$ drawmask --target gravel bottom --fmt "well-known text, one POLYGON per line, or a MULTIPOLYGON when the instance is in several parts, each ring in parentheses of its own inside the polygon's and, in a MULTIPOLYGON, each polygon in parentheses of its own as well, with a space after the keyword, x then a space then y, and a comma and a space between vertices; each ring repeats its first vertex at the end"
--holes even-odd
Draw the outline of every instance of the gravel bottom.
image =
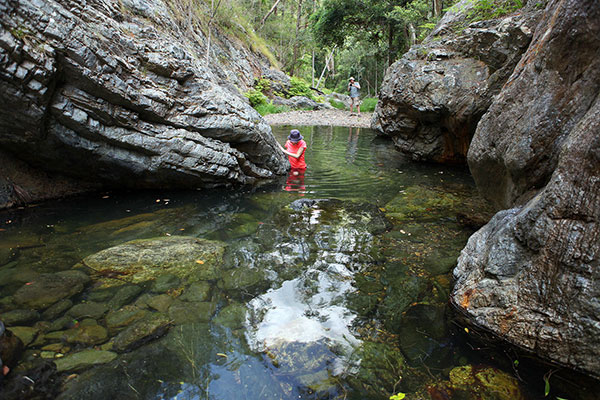
POLYGON ((293 111, 275 114, 270 114, 263 117, 271 125, 309 126, 330 126, 357 127, 370 128, 371 113, 363 113, 359 116, 353 115, 348 111, 344 111, 335 109, 337 110, 321 110, 309 111, 303 110, 293 111))

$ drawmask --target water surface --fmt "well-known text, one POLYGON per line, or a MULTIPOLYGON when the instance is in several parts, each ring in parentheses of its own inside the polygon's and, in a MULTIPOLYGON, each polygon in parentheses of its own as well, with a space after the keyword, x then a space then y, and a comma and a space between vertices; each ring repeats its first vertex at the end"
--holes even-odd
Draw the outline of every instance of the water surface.
MULTIPOLYGON (((4 320, 8 315, 13 330, 30 342, 21 371, 47 360, 72 360, 74 355, 90 348, 116 357, 107 363, 96 352, 82 365, 64 367, 54 387, 62 399, 366 399, 384 399, 401 392, 412 398, 533 398, 540 393, 540 382, 524 383, 515 378, 517 355, 482 352, 469 343, 470 333, 455 323, 447 302, 455 260, 474 229, 463 222, 486 208, 478 196, 467 170, 412 163, 397 152, 389 141, 378 138, 370 129, 314 127, 301 129, 308 146, 306 158, 309 167, 303 176, 284 177, 254 190, 121 193, 105 193, 1 213, 0 250, 0 305, 4 320), (199 238, 224 247, 224 253, 194 255, 186 271, 173 271, 141 281, 120 271, 101 270, 91 265, 96 253, 139 239, 154 239, 153 246, 178 238, 199 238), (76 293, 40 306, 20 299, 27 287, 74 269, 90 277, 76 293), (134 326, 154 333, 124 346, 123 336, 134 326), (99 333, 97 338, 81 337, 87 328, 99 333)), ((282 144, 289 128, 281 127, 273 132, 282 144)), ((166 257, 168 262, 183 262, 184 255, 166 257)))

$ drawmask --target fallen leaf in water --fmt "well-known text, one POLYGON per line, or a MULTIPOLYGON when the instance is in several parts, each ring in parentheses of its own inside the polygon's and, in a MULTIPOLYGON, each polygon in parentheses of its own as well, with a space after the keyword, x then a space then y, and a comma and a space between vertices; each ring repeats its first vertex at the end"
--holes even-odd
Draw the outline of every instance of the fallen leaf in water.
POLYGON ((202 260, 196 260, 196 263, 200 264, 204 264, 205 262, 202 260))
POLYGON ((221 357, 228 358, 228 356, 226 354, 222 353, 217 353, 216 355, 221 357))
POLYGON ((465 327, 464 329, 466 333, 469 333, 469 329, 465 327))

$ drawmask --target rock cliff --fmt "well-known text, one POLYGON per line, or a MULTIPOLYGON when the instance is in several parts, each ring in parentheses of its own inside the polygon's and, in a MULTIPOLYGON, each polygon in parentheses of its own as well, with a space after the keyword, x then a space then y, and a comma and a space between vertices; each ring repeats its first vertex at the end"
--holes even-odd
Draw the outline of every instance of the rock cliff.
MULTIPOLYGON (((220 185, 247 184, 285 172, 286 165, 268 126, 239 94, 235 87, 246 88, 267 67, 265 61, 236 42, 217 34, 213 35, 209 62, 205 59, 206 41, 201 31, 184 29, 186 19, 172 7, 179 2, 164 2, 160 0, 132 0, 112 1, 90 0, 8 0, 0 3, 0 146, 3 151, 52 177, 67 177, 85 187, 132 188, 205 188, 220 185)), ((10 204, 15 178, 0 170, 0 178, 8 189, 0 197, 7 199, 0 207, 10 204)), ((32 182, 25 179, 19 191, 35 197, 36 188, 27 186, 32 182)))
POLYGON ((483 228, 471 237, 461 255, 454 274, 457 281, 451 297, 453 303, 476 324, 490 330, 498 336, 541 356, 600 378, 600 97, 600 8, 595 0, 555 0, 549 2, 527 51, 479 124, 468 153, 469 166, 482 193, 500 208, 511 208, 500 212, 483 228))
POLYGON ((415 46, 389 68, 382 84, 378 103, 372 121, 372 127, 393 139, 397 147, 417 160, 451 163, 465 163, 469 144, 479 121, 512 72, 529 43, 540 12, 535 7, 525 8, 504 17, 489 20, 470 22, 475 18, 472 12, 475 2, 468 0, 463 0, 453 7, 423 43, 415 46))

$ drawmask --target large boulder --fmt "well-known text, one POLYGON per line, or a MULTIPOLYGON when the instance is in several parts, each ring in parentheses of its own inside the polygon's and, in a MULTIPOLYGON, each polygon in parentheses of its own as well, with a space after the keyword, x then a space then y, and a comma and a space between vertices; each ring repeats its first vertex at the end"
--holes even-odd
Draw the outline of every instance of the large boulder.
POLYGON ((411 155, 412 159, 448 163, 465 163, 469 144, 481 117, 486 111, 519 60, 529 43, 540 12, 534 8, 525 8, 516 13, 490 20, 471 22, 473 1, 465 0, 453 7, 454 11, 448 12, 435 29, 422 44, 413 46, 403 57, 388 68, 381 89, 377 106, 372 119, 372 127, 383 134, 391 137, 400 150, 411 155))
POLYGON ((91 269, 108 285, 115 284, 120 284, 124 281, 135 283, 150 281, 167 274, 192 281, 197 280, 213 280, 217 278, 217 268, 220 266, 225 249, 225 243, 184 236, 160 237, 159 238, 134 240, 120 245, 103 250, 87 257, 82 261, 81 265, 91 269))
POLYGON ((454 273, 457 281, 451 297, 453 303, 476 324, 515 344, 546 358, 600 377, 600 243, 600 104, 600 89, 600 9, 593 0, 550 1, 529 49, 500 94, 479 125, 469 153, 469 164, 480 190, 499 207, 513 207, 498 213, 484 228, 472 236, 460 257, 454 273))
MULTIPOLYGON (((0 5, 0 148, 32 166, 59 176, 64 175, 85 182, 97 182, 106 187, 211 187, 219 185, 249 184, 285 171, 286 163, 267 124, 231 84, 224 81, 229 75, 249 76, 247 85, 252 83, 252 71, 261 69, 247 65, 246 70, 220 76, 216 71, 224 70, 212 59, 207 64, 203 37, 198 32, 189 39, 181 31, 184 22, 177 19, 176 5, 159 1, 87 2, 75 6, 69 1, 8 0, 0 5)), ((0 199, 9 196, 13 186, 6 184, 0 199)), ((220 47, 213 47, 217 54, 223 51, 220 47)))

